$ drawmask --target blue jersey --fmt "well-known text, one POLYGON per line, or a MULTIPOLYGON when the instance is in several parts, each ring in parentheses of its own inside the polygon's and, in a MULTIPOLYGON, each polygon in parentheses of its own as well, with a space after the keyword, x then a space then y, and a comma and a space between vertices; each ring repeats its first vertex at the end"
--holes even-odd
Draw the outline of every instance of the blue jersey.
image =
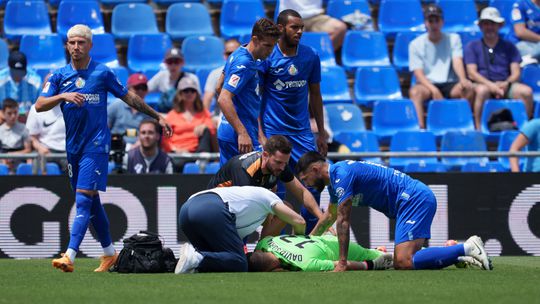
POLYGON ((351 197, 353 206, 369 206, 383 213, 390 218, 395 218, 400 202, 408 200, 412 191, 420 182, 397 170, 378 164, 361 161, 341 161, 329 166, 330 184, 328 188, 330 195, 330 203, 339 204, 351 197))
MULTIPOLYGON (((258 63, 248 51, 246 47, 240 47, 230 55, 228 60, 224 68, 224 79, 223 88, 234 94, 233 103, 238 117, 246 129, 252 140, 254 146, 258 144, 258 120, 261 102, 259 95, 259 80, 258 63)), ((218 139, 230 142, 237 142, 237 135, 233 128, 227 121, 224 115, 218 131, 218 139)))
MULTIPOLYGON (((512 25, 521 23, 525 24, 526 28, 532 31, 537 34, 540 34, 540 8, 530 0, 519 0, 514 3, 511 15, 511 19, 512 25)), ((513 25, 512 29, 508 36, 508 40, 514 43, 520 41, 513 30, 513 25)))
POLYGON ((62 101, 61 106, 66 127, 66 151, 73 154, 88 153, 108 153, 110 144, 110 132, 107 123, 107 92, 111 92, 115 97, 120 98, 127 94, 127 90, 116 77, 112 70, 103 64, 90 60, 87 69, 76 70, 69 64, 55 71, 49 78, 42 91, 41 96, 49 97, 68 92, 77 92, 84 95, 84 104, 80 107, 73 103, 62 101))
POLYGON ((262 101, 262 118, 264 127, 266 132, 288 135, 295 135, 301 132, 311 132, 309 120, 309 104, 308 100, 309 84, 321 83, 321 70, 319 57, 311 47, 299 44, 296 55, 289 57, 283 55, 277 44, 272 53, 261 66, 264 72, 263 80, 264 86, 262 101))

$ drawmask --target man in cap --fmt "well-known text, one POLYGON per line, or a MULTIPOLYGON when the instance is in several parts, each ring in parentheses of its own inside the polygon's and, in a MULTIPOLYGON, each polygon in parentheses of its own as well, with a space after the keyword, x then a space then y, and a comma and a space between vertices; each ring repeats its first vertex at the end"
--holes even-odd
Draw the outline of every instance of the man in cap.
POLYGON ((176 93, 176 89, 180 80, 184 77, 190 77, 199 85, 199 79, 195 74, 184 72, 182 69, 185 63, 183 55, 180 49, 173 47, 167 51, 163 62, 166 68, 161 70, 148 81, 148 86, 149 92, 161 92, 161 95, 158 107, 159 111, 163 113, 168 112, 172 107, 172 102, 176 93))
POLYGON ((521 71, 520 68, 521 57, 516 46, 509 41, 499 38, 499 29, 504 25, 504 20, 497 9, 493 7, 487 7, 482 10, 479 20, 479 26, 483 34, 483 38, 469 43, 465 49, 465 62, 469 78, 476 83, 475 90, 474 113, 476 128, 480 130, 481 119, 483 106, 485 99, 494 98, 520 99, 524 101, 529 117, 531 117, 533 108, 532 89, 524 84, 519 83, 521 71))
MULTIPOLYGON (((6 98, 11 98, 15 100, 19 103, 19 110, 20 114, 26 114, 31 106, 36 100, 39 95, 41 84, 41 78, 36 72, 31 69, 27 68, 27 59, 24 53, 17 51, 10 52, 8 59, 8 67, 0 71, 0 102, 6 98)), ((0 116, 0 121, 4 121, 3 120, 0 116)))
POLYGON ((409 92, 410 97, 415 106, 419 122, 420 128, 425 128, 424 111, 424 103, 429 100, 438 100, 448 98, 463 98, 468 99, 472 102, 474 93, 472 84, 466 77, 463 61, 463 54, 460 36, 454 33, 443 33, 442 30, 444 22, 443 13, 440 7, 434 4, 429 4, 424 11, 424 22, 427 29, 427 33, 422 34, 412 41, 409 46, 409 70, 413 73, 417 80, 416 84, 412 86, 409 92))

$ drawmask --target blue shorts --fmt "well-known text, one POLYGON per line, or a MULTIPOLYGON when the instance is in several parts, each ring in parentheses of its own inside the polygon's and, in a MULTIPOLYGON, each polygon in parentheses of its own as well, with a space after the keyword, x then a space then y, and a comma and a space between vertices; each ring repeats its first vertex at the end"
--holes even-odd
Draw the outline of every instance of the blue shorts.
MULTIPOLYGON (((239 154, 238 149, 238 143, 236 142, 232 142, 221 140, 218 139, 219 150, 220 154, 220 167, 223 167, 228 160, 233 157, 239 154)), ((262 149, 261 145, 260 145, 256 141, 254 148, 255 151, 261 151, 262 149)))
POLYGON ((395 245, 408 241, 411 241, 417 239, 428 239, 431 237, 430 230, 433 219, 436 211, 437 205, 436 199, 432 191, 427 186, 422 183, 418 183, 417 186, 404 191, 405 192, 410 195, 409 199, 401 202, 399 206, 396 218, 395 237, 395 245))
POLYGON ((96 190, 105 191, 106 189, 108 169, 108 163, 109 155, 105 153, 91 153, 75 154, 67 153, 68 169, 68 173, 73 191, 77 189, 90 190, 96 190))
POLYGON ((315 139, 312 133, 307 133, 292 135, 274 134, 270 132, 266 133, 267 137, 274 135, 282 135, 286 137, 293 146, 290 159, 288 164, 295 173, 295 167, 297 162, 301 156, 307 152, 312 151, 317 151, 317 148, 315 144, 315 139))

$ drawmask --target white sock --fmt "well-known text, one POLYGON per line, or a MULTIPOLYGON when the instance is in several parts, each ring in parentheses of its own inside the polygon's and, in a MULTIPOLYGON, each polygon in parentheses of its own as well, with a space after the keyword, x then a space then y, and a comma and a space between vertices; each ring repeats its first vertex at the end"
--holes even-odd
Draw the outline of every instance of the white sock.
POLYGON ((66 255, 70 260, 73 264, 74 263, 77 253, 78 252, 70 248, 68 248, 65 253, 65 257, 66 255))
POLYGON ((467 256, 470 255, 471 249, 472 249, 471 244, 469 244, 467 242, 463 243, 463 244, 465 256, 466 254, 467 256))
POLYGON ((111 256, 115 255, 115 251, 116 252, 114 247, 112 243, 108 246, 103 248, 104 254, 106 256, 111 256))

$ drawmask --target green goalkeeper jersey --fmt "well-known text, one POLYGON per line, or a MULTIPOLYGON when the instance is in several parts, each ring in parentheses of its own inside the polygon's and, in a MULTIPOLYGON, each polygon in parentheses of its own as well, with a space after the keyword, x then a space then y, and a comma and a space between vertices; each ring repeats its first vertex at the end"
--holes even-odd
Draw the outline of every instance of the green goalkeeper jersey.
MULTIPOLYGON (((296 271, 330 271, 334 269, 334 261, 339 261, 339 245, 337 237, 328 235, 322 236, 307 236, 283 235, 281 236, 267 237, 259 241, 255 249, 274 254, 281 262, 282 266, 286 269, 296 271)), ((348 261, 359 261, 372 260, 380 256, 381 252, 370 249, 366 249, 352 241, 349 245, 348 261)))

